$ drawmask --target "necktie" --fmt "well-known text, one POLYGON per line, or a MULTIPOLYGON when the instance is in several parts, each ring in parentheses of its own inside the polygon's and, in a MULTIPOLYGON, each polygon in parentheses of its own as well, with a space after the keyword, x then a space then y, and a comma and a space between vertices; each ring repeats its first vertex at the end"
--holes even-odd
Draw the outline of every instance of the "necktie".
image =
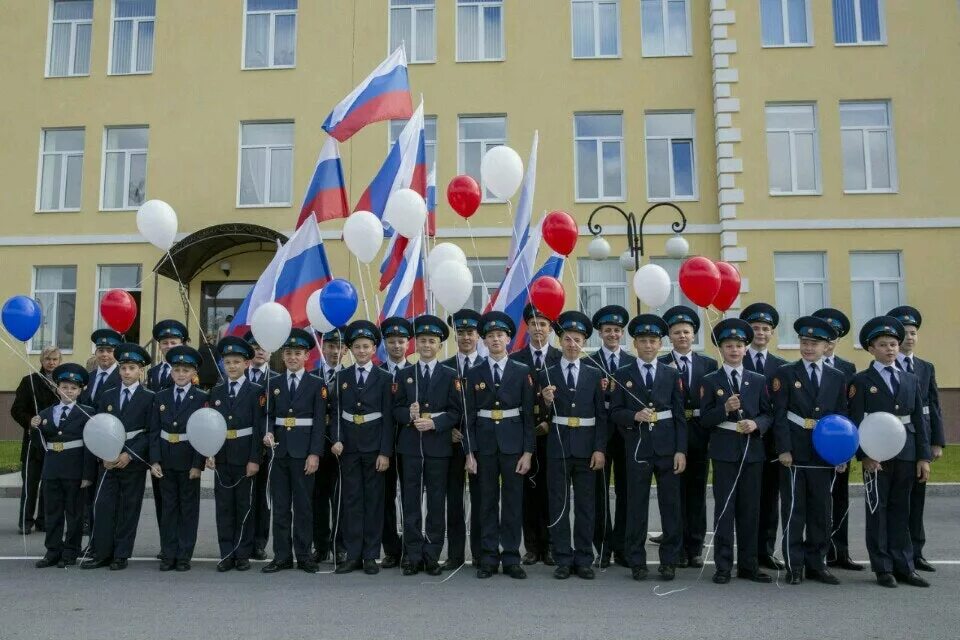
POLYGON ((166 381, 169 376, 170 368, 168 363, 164 363, 161 368, 160 383, 162 384, 166 381))
POLYGON ((910 357, 906 357, 905 359, 906 371, 910 373, 913 373, 914 371, 912 363, 912 358, 910 357))
POLYGON ((297 379, 296 374, 290 374, 289 392, 292 397, 295 393, 297 388, 297 379))
POLYGON ((738 374, 737 370, 731 370, 731 378, 732 388, 734 395, 738 395, 740 392, 739 374, 738 374))
POLYGON ((764 358, 762 353, 757 353, 756 358, 756 371, 762 373, 764 370, 764 358))
POLYGON ((102 385, 105 380, 107 373, 102 371, 98 375, 96 384, 93 393, 93 397, 96 398, 99 394, 101 390, 102 385))
POLYGON ((687 355, 682 355, 680 358, 680 371, 682 375, 684 382, 689 383, 689 361, 687 355))
POLYGON ((230 384, 230 391, 229 396, 232 400, 236 398, 236 388, 238 383, 236 381, 232 381, 230 384))
POLYGON ((430 368, 427 364, 422 367, 421 384, 422 382, 421 394, 426 395, 429 389, 430 379, 430 368))
POLYGON ((897 378, 895 370, 892 366, 886 366, 885 368, 890 378, 890 383, 894 397, 899 393, 900 384, 897 378))
POLYGON ((652 390, 653 384, 652 365, 649 363, 645 363, 643 366, 645 370, 645 374, 644 378, 646 387, 648 390, 652 390))
POLYGON ((576 383, 574 375, 574 372, 576 365, 573 363, 568 364, 567 379, 566 379, 568 387, 573 391, 576 387, 576 383))
POLYGON ((125 407, 130 399, 130 391, 128 388, 124 388, 120 404, 120 411, 122 412, 125 407))
POLYGON ((815 393, 819 393, 820 387, 820 383, 818 377, 818 368, 817 364, 811 364, 810 371, 810 376, 815 392, 815 393))
POLYGON ((534 355, 535 355, 534 366, 538 370, 542 368, 542 350, 535 350, 534 355))
POLYGON ((58 425, 62 427, 65 423, 69 412, 69 407, 63 404, 58 425))
POLYGON ((258 384, 261 382, 263 376, 263 372, 262 371, 258 369, 254 369, 254 382, 258 384))
POLYGON ((498 363, 494 363, 493 368, 493 379, 495 386, 499 386, 501 381, 500 368, 498 363))
POLYGON ((460 373, 461 377, 465 376, 466 372, 470 369, 470 361, 469 357, 464 357, 462 360, 462 365, 460 373))
POLYGON ((327 368, 325 378, 328 385, 332 383, 334 379, 335 370, 332 368, 327 368))
POLYGON ((365 376, 366 370, 362 367, 358 369, 358 377, 357 384, 358 388, 363 388, 365 384, 365 376))
POLYGON ((178 387, 176 390, 175 405, 175 409, 179 410, 181 406, 183 398, 183 392, 184 392, 183 388, 178 387))

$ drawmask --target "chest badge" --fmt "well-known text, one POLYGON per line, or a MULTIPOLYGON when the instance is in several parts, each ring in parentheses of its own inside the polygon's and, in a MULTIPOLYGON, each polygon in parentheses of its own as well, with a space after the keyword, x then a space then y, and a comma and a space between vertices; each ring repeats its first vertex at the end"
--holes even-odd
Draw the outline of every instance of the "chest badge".
POLYGON ((348 384, 345 382, 343 383, 342 384, 342 389, 346 390, 348 388, 348 384))
POLYGON ((161 404, 159 408, 159 411, 164 412, 166 408, 165 405, 161 404))
POLYGON ((482 390, 484 390, 486 387, 485 383, 483 382, 482 381, 479 385, 479 389, 482 390))
POLYGON ((716 394, 718 397, 722 397, 724 394, 724 393, 723 389, 717 389, 716 394))
POLYGON ((113 406, 108 404, 107 409, 108 412, 112 412, 113 410, 113 406))
POLYGON ((798 389, 799 389, 803 386, 802 385, 800 381, 795 381, 794 383, 794 387, 798 389))
POLYGON ((42 423, 43 425, 47 425, 48 424, 48 420, 47 419, 43 419, 42 423))
POLYGON ((407 385, 408 384, 412 384, 413 383, 413 379, 412 377, 408 377, 406 380, 407 385))
POLYGON ((774 392, 778 392, 781 388, 781 383, 779 378, 774 378, 773 382, 772 383, 772 388, 774 392))
POLYGON ((279 388, 275 388, 274 393, 274 395, 278 395, 280 394, 280 390, 279 388))
POLYGON ((214 404, 216 405, 214 406, 219 406, 221 405, 221 401, 220 400, 216 400, 214 404))
POLYGON ((630 382, 629 379, 625 384, 626 387, 628 388, 632 388, 633 384, 631 380, 630 382))
POLYGON ((878 393, 878 389, 876 386, 872 386, 871 388, 870 386, 870 392, 871 394, 875 394, 878 393))

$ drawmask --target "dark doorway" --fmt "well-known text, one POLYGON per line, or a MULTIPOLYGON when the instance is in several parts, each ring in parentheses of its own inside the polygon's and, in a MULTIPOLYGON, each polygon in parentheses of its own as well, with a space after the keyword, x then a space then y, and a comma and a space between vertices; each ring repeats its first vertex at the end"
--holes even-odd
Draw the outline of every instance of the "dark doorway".
POLYGON ((228 322, 227 317, 234 315, 256 281, 206 281, 201 283, 201 314, 200 318, 205 334, 213 333, 220 337, 221 331, 228 322))

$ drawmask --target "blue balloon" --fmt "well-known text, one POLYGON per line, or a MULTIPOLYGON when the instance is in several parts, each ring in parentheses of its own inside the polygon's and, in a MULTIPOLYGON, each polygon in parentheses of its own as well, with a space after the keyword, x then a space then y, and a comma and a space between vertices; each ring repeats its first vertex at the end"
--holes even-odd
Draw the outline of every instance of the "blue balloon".
POLYGON ((356 290, 350 282, 337 278, 326 284, 321 291, 319 298, 321 310, 325 318, 334 326, 340 326, 347 323, 357 310, 358 298, 356 290))
POLYGON ((819 420, 813 432, 813 443, 817 452, 825 461, 834 466, 846 463, 853 457, 859 445, 858 431, 852 421, 842 415, 832 414, 819 420))
POLYGON ((25 342, 31 339, 42 324, 42 309, 36 300, 19 294, 8 299, 2 307, 2 322, 7 331, 20 341, 25 342))

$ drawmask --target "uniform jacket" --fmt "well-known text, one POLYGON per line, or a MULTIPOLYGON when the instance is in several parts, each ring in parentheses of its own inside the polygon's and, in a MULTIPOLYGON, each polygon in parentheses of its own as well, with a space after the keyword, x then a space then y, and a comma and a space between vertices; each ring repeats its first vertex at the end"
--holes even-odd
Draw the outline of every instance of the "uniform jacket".
MULTIPOLYGON (((691 381, 681 374, 681 379, 683 383, 683 393, 684 415, 687 420, 688 432, 688 443, 690 447, 702 450, 706 448, 709 438, 709 432, 701 426, 699 416, 700 409, 698 392, 703 376, 718 369, 718 362, 711 358, 691 351, 689 356, 691 360, 692 376, 691 381)), ((660 363, 675 368, 680 371, 678 364, 674 359, 672 351, 658 358, 660 363)))
POLYGON ((517 360, 507 359, 499 387, 494 386, 490 363, 487 358, 483 358, 467 372, 466 397, 466 410, 470 445, 473 451, 482 455, 533 453, 535 448, 534 417, 533 413, 535 394, 532 370, 517 360), (477 411, 484 410, 493 411, 519 409, 520 415, 513 417, 506 417, 499 419, 480 417, 477 411))
POLYGON ((331 412, 331 441, 343 443, 344 453, 377 453, 386 457, 393 454, 395 440, 393 378, 387 370, 374 366, 366 377, 362 389, 357 386, 357 368, 355 364, 338 372, 335 377, 335 387, 330 389, 330 401, 333 405, 331 412), (343 417, 344 412, 353 416, 380 413, 380 417, 365 421, 361 424, 343 417))
MULTIPOLYGON (((138 431, 143 431, 132 438, 128 435, 125 446, 144 461, 150 461, 150 440, 149 429, 154 405, 155 393, 139 384, 129 400, 123 407, 121 412, 120 402, 123 389, 122 385, 108 390, 101 395, 97 408, 97 413, 109 413, 119 419, 123 423, 125 430, 128 434, 138 431)), ((131 464, 140 462, 134 455, 131 464)))
POLYGON ((265 397, 263 387, 245 379, 237 391, 236 398, 231 399, 229 393, 229 378, 226 382, 218 384, 210 390, 209 405, 223 415, 227 428, 227 438, 222 448, 215 456, 216 463, 243 466, 250 462, 260 463, 262 440, 266 425, 265 397), (252 428, 252 435, 231 437, 231 432, 247 429, 252 428))
POLYGON ((187 471, 191 469, 203 469, 206 459, 187 442, 171 443, 161 437, 161 431, 186 436, 188 419, 195 411, 207 405, 208 394, 192 384, 184 397, 178 411, 175 405, 175 387, 171 387, 156 393, 154 397, 149 430, 150 448, 150 464, 159 463, 164 470, 187 471))
POLYGON ((96 460, 84 446, 57 451, 57 444, 82 440, 84 427, 95 411, 93 407, 76 403, 70 410, 63 425, 57 425, 54 420, 54 410, 57 405, 42 409, 39 414, 41 425, 32 431, 34 445, 43 448, 47 444, 41 477, 44 480, 92 480, 96 478, 96 460))
POLYGON ((683 406, 683 384, 677 369, 661 365, 656 367, 652 390, 647 389, 638 364, 634 363, 618 369, 615 375, 610 411, 611 419, 623 437, 626 451, 637 459, 658 456, 672 456, 677 452, 687 454, 687 425, 683 406), (645 408, 651 408, 658 413, 670 410, 672 417, 659 419, 654 423, 636 423, 634 414, 645 408))
POLYGON ((324 441, 327 431, 327 412, 328 390, 319 378, 304 371, 292 397, 289 388, 289 371, 270 379, 268 388, 269 396, 264 402, 270 414, 266 426, 268 432, 273 434, 276 445, 274 452, 274 456, 297 458, 302 459, 312 455, 322 456, 324 452, 324 441), (309 424, 294 424, 296 420, 309 422, 309 424))
MULTIPOLYGON (((907 437, 903 448, 895 458, 902 461, 931 460, 930 439, 928 430, 924 425, 920 390, 918 381, 915 375, 905 371, 899 371, 899 392, 894 396, 881 375, 871 364, 868 368, 856 374, 850 386, 848 393, 849 414, 851 419, 858 427, 868 413, 885 412, 898 416, 909 416, 910 422, 905 425, 907 437)), ((861 460, 864 456, 862 450, 858 450, 857 457, 861 460)))
POLYGON ((769 430, 773 422, 773 411, 766 385, 766 380, 762 375, 744 368, 740 389, 741 409, 739 413, 728 414, 723 406, 733 393, 726 373, 722 367, 716 371, 706 375, 702 378, 700 392, 701 425, 710 431, 708 452, 711 459, 724 462, 740 462, 746 446, 746 462, 762 462, 768 459, 760 437, 769 430), (751 419, 758 425, 757 433, 745 434, 717 427, 724 422, 736 422, 742 415, 742 419, 751 419))
POLYGON ((819 367, 819 392, 815 391, 806 368, 806 364, 802 359, 781 367, 775 375, 771 384, 774 413, 774 434, 777 455, 790 452, 795 462, 826 466, 831 466, 817 454, 813 442, 813 421, 810 428, 798 425, 788 419, 788 412, 805 419, 817 420, 832 414, 847 415, 846 384, 843 373, 839 370, 828 366, 819 367))
POLYGON ((596 450, 605 453, 608 439, 608 412, 604 405, 604 395, 610 383, 598 367, 587 365, 584 359, 578 365, 578 373, 575 389, 570 389, 566 382, 566 374, 561 361, 540 372, 538 378, 539 389, 551 385, 555 386, 554 401, 551 407, 542 404, 539 415, 550 424, 546 438, 546 456, 551 459, 570 457, 589 459, 596 450), (553 416, 595 419, 595 425, 563 425, 553 422, 553 416))
POLYGON ((398 431, 396 452, 403 455, 439 457, 449 457, 452 453, 451 430, 462 422, 462 385, 455 370, 439 362, 435 362, 430 378, 429 387, 423 394, 419 364, 408 366, 399 373, 394 384, 394 420, 398 431), (421 433, 414 427, 410 417, 409 405, 419 401, 421 413, 438 414, 433 416, 435 429, 421 433), (418 394, 418 383, 421 388, 418 394))

